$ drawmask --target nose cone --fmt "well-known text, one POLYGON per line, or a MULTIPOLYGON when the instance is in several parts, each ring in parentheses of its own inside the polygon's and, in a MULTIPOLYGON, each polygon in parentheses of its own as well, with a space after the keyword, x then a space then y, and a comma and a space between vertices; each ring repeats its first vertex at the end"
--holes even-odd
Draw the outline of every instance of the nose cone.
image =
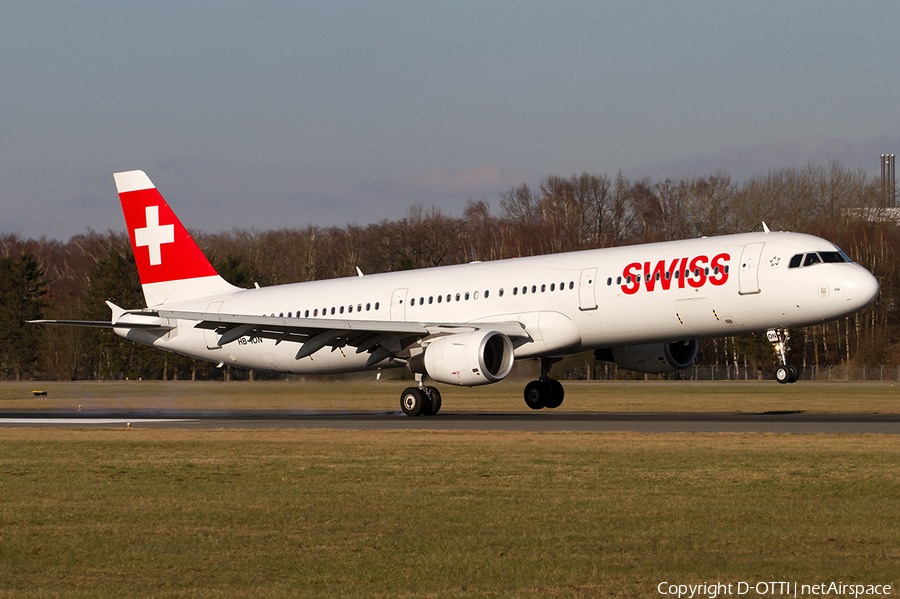
POLYGON ((878 281, 870 272, 861 266, 855 265, 854 269, 846 275, 842 283, 842 290, 847 302, 851 308, 853 312, 860 310, 870 305, 876 297, 880 288, 878 281))

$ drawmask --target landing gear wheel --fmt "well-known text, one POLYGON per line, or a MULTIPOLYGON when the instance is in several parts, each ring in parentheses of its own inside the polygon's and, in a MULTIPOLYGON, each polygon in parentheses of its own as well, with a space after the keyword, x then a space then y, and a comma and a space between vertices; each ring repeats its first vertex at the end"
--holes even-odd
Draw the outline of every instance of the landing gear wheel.
POLYGON ((425 390, 426 395, 430 395, 430 400, 428 403, 427 409, 423 409, 421 413, 422 415, 431 416, 435 415, 440 411, 442 403, 441 395, 438 389, 431 387, 426 387, 425 390))
POLYGON ((550 386, 546 383, 538 379, 527 384, 524 391, 524 397, 526 405, 531 409, 538 410, 545 407, 545 403, 550 396, 550 386))
POLYGON ((790 367, 786 366, 777 366, 775 373, 775 377, 779 384, 786 384, 791 382, 791 372, 790 367))
POLYGON ((412 417, 419 416, 426 407, 427 399, 424 393, 419 389, 415 387, 411 387, 404 390, 401 396, 401 408, 406 415, 412 417))
POLYGON ((799 379, 799 373, 798 369, 794 366, 787 366, 790 372, 789 383, 796 383, 799 379))
POLYGON ((545 407, 551 409, 558 408, 562 403, 564 399, 564 389, 561 383, 554 379, 550 379, 546 382, 549 390, 549 395, 544 403, 545 407))

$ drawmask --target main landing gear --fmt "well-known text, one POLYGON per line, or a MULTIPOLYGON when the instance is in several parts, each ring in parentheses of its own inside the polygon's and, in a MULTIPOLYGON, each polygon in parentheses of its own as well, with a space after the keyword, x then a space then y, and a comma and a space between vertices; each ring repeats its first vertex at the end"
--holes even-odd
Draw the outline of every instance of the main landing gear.
POLYGON ((564 399, 564 388, 557 380, 549 378, 549 370, 552 364, 561 360, 561 358, 541 358, 541 373, 540 378, 527 384, 524 391, 524 399, 529 408, 537 410, 544 408, 556 408, 560 406, 564 399))
POLYGON ((416 373, 417 387, 410 387, 404 390, 401 395, 401 408, 406 415, 411 417, 423 415, 428 416, 436 415, 440 410, 442 402, 440 392, 434 387, 424 386, 424 376, 416 373))
POLYGON ((788 329, 775 329, 767 331, 767 339, 775 345, 775 349, 779 356, 781 363, 776 369, 775 373, 775 377, 778 382, 782 384, 793 383, 799 379, 799 370, 794 366, 788 365, 786 355, 789 350, 787 343, 790 337, 788 329))

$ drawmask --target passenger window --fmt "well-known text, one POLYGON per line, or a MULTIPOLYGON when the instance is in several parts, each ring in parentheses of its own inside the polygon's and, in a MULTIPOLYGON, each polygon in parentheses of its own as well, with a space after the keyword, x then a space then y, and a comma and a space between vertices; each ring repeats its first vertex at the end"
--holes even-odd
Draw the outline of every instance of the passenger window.
POLYGON ((467 302, 470 298, 470 293, 468 292, 467 291, 464 295, 464 298, 467 302))
POLYGON ((307 318, 309 317, 309 310, 306 310, 304 314, 304 317, 307 318))
POLYGON ((416 304, 416 300, 413 296, 410 301, 410 306, 415 306, 416 304))
POLYGON ((318 316, 318 309, 315 309, 313 314, 314 318, 316 316, 318 316))
POLYGON ((333 306, 331 309, 331 315, 334 315, 335 313, 335 309, 333 306))
POLYGON ((484 298, 487 299, 489 296, 489 290, 485 290, 484 294, 484 298))
POLYGON ((621 285, 621 280, 622 280, 620 276, 618 278, 617 276, 616 283, 617 285, 621 285))
POLYGON ((446 299, 447 302, 450 302, 451 300, 451 294, 447 294, 446 299))
POLYGON ((569 288, 570 290, 574 289, 574 282, 572 281, 571 280, 569 284, 569 288))
POLYGON ((376 302, 374 306, 374 309, 377 311, 379 309, 380 303, 378 302, 376 302))
POLYGON ((423 305, 424 303, 424 299, 425 298, 421 297, 419 299, 419 305, 423 305))
POLYGON ((348 307, 348 312, 351 313, 353 312, 353 307, 352 305, 348 307))
POLYGON ((368 303, 366 305, 366 311, 370 311, 370 307, 371 305, 372 304, 368 303))
MULTIPOLYGON (((555 291, 555 283, 552 283, 550 286, 550 290, 551 292, 555 291)), ((611 280, 610 278, 610 282, 611 284, 611 280)))
POLYGON ((523 286, 522 289, 522 293, 523 295, 527 294, 527 286, 523 286))
POLYGON ((479 292, 477 291, 475 291, 473 295, 473 299, 477 300, 479 296, 479 292))
POLYGON ((789 268, 799 268, 802 262, 803 254, 795 254, 790 260, 789 264, 789 268))
POLYGON ((460 294, 458 293, 457 292, 455 298, 457 302, 460 301, 460 294))
POLYGON ((502 288, 500 288, 499 291, 499 296, 502 297, 503 297, 504 293, 504 289, 502 288))
POLYGON ((433 296, 429 296, 428 301, 429 305, 433 304, 433 296))
POLYGON ((518 293, 518 287, 514 287, 513 290, 513 295, 517 295, 518 293))
POLYGON ((819 258, 818 254, 814 253, 808 253, 804 261, 804 266, 808 266, 820 263, 821 261, 819 258))
POLYGON ((360 312, 362 311, 362 306, 360 303, 357 307, 357 311, 360 312))
POLYGON ((342 314, 344 313, 344 306, 341 306, 339 310, 339 313, 342 314))
POLYGON ((537 288, 536 285, 532 285, 531 290, 531 292, 532 294, 536 293, 537 288))
POLYGON ((437 302, 440 303, 442 303, 442 300, 443 296, 441 295, 440 294, 437 298, 437 302))

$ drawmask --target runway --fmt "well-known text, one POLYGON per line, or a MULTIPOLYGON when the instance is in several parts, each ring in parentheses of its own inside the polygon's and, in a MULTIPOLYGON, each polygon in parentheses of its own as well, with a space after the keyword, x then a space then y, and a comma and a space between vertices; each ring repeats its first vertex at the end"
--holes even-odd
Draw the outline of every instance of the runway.
POLYGON ((596 432, 627 431, 657 433, 789 433, 900 434, 900 414, 825 414, 794 412, 747 413, 663 413, 555 412, 501 413, 449 412, 430 417, 409 418, 401 413, 349 412, 255 411, 201 411, 179 410, 155 411, 105 411, 75 412, 66 410, 0 411, 0 427, 77 427, 217 429, 328 429, 363 430, 526 431, 551 432, 596 432))

